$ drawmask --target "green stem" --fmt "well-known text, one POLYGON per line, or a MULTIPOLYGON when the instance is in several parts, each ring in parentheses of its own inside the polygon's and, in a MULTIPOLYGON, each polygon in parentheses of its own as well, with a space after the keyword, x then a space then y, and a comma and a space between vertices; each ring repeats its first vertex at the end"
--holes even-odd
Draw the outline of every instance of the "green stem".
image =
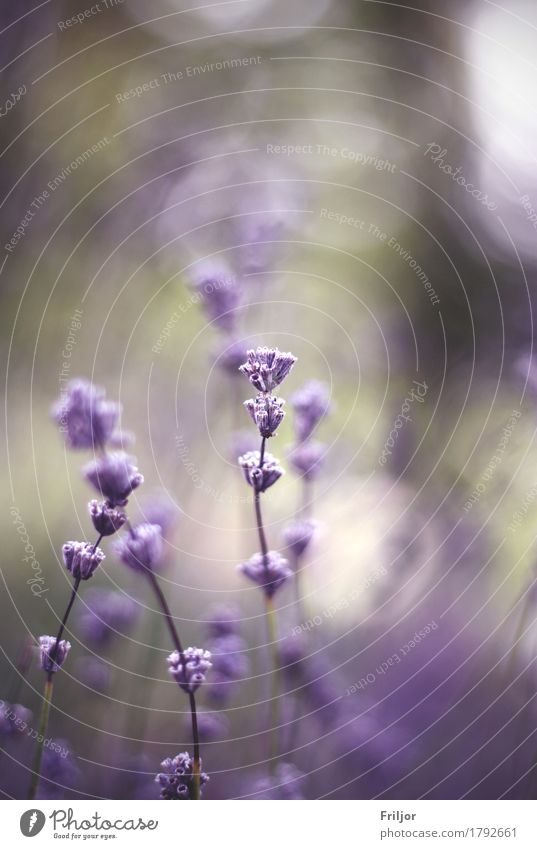
POLYGON ((44 745, 50 712, 53 692, 53 673, 49 673, 45 685, 39 725, 39 730, 33 764, 32 771, 32 777, 28 797, 29 801, 35 799, 36 794, 39 782, 44 745))

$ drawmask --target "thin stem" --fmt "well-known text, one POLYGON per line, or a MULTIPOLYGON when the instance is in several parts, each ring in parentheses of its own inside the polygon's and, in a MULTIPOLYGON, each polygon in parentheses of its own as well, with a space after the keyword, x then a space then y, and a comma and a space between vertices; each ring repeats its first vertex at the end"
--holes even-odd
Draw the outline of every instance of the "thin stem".
MULTIPOLYGON (((278 752, 278 733, 277 729, 278 721, 279 677, 279 661, 277 649, 277 620, 272 598, 265 593, 265 616, 269 649, 271 654, 271 665, 272 669, 270 705, 270 721, 271 731, 269 747, 269 758, 271 771, 275 768, 278 752)), ((268 587, 268 545, 262 516, 260 491, 256 489, 254 501, 257 529, 268 587)), ((265 451, 266 441, 264 437, 261 444, 259 468, 263 466, 265 451)))
POLYGON ((45 684, 43 696, 43 702, 41 710, 38 735, 32 770, 32 777, 27 799, 31 800, 35 799, 36 794, 41 774, 41 766, 43 754, 44 742, 46 735, 53 693, 53 675, 49 674, 45 684))
MULTIPOLYGON (((44 740, 46 735, 50 713, 53 689, 54 665, 61 640, 67 624, 68 619, 76 599, 81 581, 81 577, 77 577, 74 581, 70 599, 61 622, 54 645, 50 652, 50 670, 47 674, 44 691, 40 722, 40 728, 35 751, 33 771, 28 798, 34 800, 39 782, 44 740)), ((94 553, 104 536, 100 535, 93 546, 94 553)))
MULTIPOLYGON (((155 574, 149 569, 147 573, 149 581, 154 592, 169 630, 172 641, 179 655, 183 670, 186 670, 185 658, 183 648, 171 613, 165 597, 159 584, 155 574)), ((200 748, 196 702, 194 693, 189 693, 190 711, 191 715, 194 756, 193 780, 194 786, 193 797, 196 801, 200 799, 200 783, 201 767, 200 748)))

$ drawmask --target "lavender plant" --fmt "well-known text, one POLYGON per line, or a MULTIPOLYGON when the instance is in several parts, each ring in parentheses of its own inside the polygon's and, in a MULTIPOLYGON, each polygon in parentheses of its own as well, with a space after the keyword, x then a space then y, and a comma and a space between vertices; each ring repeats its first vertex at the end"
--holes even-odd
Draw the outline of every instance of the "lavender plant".
POLYGON ((274 436, 285 415, 283 399, 275 397, 273 393, 288 375, 296 362, 296 357, 290 353, 282 353, 276 348, 261 347, 247 352, 247 360, 239 369, 259 392, 255 398, 246 401, 244 405, 257 428, 261 439, 260 450, 248 453, 238 459, 248 484, 253 488, 256 524, 261 552, 256 553, 239 567, 243 574, 263 589, 268 640, 272 655, 271 725, 272 729, 269 757, 271 768, 276 768, 277 746, 278 699, 279 695, 277 642, 278 638, 276 616, 273 600, 275 595, 292 574, 287 562, 278 552, 269 550, 262 516, 261 495, 278 481, 284 472, 277 460, 266 452, 266 441, 274 436))
MULTIPOLYGON (((54 676, 62 667, 72 646, 62 638, 82 581, 88 581, 106 556, 98 546, 104 537, 112 536, 125 525, 129 532, 116 544, 116 551, 123 563, 146 576, 154 593, 168 627, 181 669, 187 678, 193 679, 191 655, 184 652, 169 608, 155 573, 162 560, 163 550, 162 527, 148 522, 133 528, 123 510, 132 492, 143 483, 143 476, 138 472, 134 459, 119 450, 108 453, 107 449, 126 439, 117 428, 121 407, 106 399, 104 390, 80 379, 69 384, 65 397, 53 406, 53 414, 69 448, 76 450, 90 449, 99 454, 82 470, 86 479, 105 500, 101 501, 92 500, 89 504, 89 515, 98 535, 96 543, 70 541, 65 543, 62 550, 65 567, 73 578, 72 592, 56 638, 45 634, 39 638, 41 666, 46 675, 42 709, 28 799, 35 798, 41 772, 43 749, 52 701, 54 676)), ((189 798, 198 799, 203 784, 194 685, 188 688, 192 725, 194 753, 192 760, 192 779, 189 784, 189 798)), ((203 652, 205 672, 210 666, 208 652, 203 652)))

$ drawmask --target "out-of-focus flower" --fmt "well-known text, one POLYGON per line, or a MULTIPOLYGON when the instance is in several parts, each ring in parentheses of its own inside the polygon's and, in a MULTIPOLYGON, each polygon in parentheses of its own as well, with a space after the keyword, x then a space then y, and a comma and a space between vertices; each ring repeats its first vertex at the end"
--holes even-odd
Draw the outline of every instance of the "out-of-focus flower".
POLYGON ((250 381, 260 393, 272 393, 275 388, 280 385, 290 372, 297 360, 293 354, 280 352, 278 348, 258 347, 247 352, 247 362, 240 366, 239 371, 248 377, 250 381))
POLYGON ((123 633, 136 621, 139 609, 135 602, 120 592, 105 590, 98 587, 86 594, 86 607, 80 615, 78 624, 83 638, 89 642, 101 646, 110 642, 116 632, 123 633))
POLYGON ((324 443, 313 441, 308 441, 293 448, 289 454, 289 459, 296 472, 301 475, 307 480, 313 480, 320 471, 326 455, 327 447, 324 443))
POLYGON ((121 561, 130 568, 137 571, 152 571, 161 563, 163 549, 163 544, 160 526, 146 523, 134 527, 130 533, 122 537, 115 545, 114 550, 121 561))
POLYGON ((267 597, 272 598, 285 581, 293 575, 292 571, 289 567, 287 560, 275 551, 269 551, 265 557, 260 553, 254 554, 247 562, 240 564, 239 569, 252 581, 262 587, 267 597))
POLYGON ((160 526, 163 539, 168 540, 173 534, 181 518, 181 510, 168 494, 162 490, 157 490, 149 494, 144 500, 141 506, 141 512, 143 517, 143 521, 147 523, 160 526))
POLYGON ((205 615, 206 629, 209 637, 213 639, 237 633, 238 624, 240 621, 240 612, 237 607, 223 604, 215 604, 209 609, 205 615))
POLYGON ((289 399, 295 413, 295 427, 298 441, 303 442, 309 438, 322 418, 329 413, 331 407, 328 386, 318 381, 311 381, 306 384, 289 399))
POLYGON ((135 460, 122 452, 115 452, 98 458, 85 466, 83 470, 85 477, 94 487, 100 493, 106 498, 111 506, 125 506, 132 491, 142 484, 144 479, 134 464, 135 460))
POLYGON ((105 501, 100 502, 96 500, 91 500, 88 505, 90 517, 94 527, 98 534, 104 537, 112 535, 118 531, 123 526, 127 519, 126 514, 116 508, 111 506, 105 501))
POLYGON ((105 555, 102 549, 90 543, 86 542, 69 541, 63 545, 62 552, 65 565, 67 569, 75 579, 86 580, 90 579, 99 565, 104 560, 105 555))
POLYGON ((225 371, 229 372, 233 376, 237 376, 242 363, 243 365, 246 355, 246 346, 241 340, 236 340, 223 347, 220 345, 215 352, 218 366, 225 371))
POLYGON ((110 666, 98 658, 90 656, 86 656, 79 658, 76 664, 76 672, 81 681, 85 686, 99 694, 103 694, 107 692, 109 688, 111 680, 111 673, 110 666))
POLYGON ((280 479, 281 476, 285 473, 283 468, 279 465, 279 461, 269 453, 265 453, 262 465, 260 465, 261 455, 259 451, 251 451, 240 457, 238 461, 244 473, 245 478, 248 484, 254 488, 257 492, 264 492, 280 479))
POLYGON ((238 457, 251 451, 255 450, 259 443, 255 432, 251 430, 240 430, 232 433, 229 442, 229 456, 233 463, 235 463, 238 457))
POLYGON ((223 676, 228 680, 236 680, 244 677, 247 673, 249 668, 246 645, 243 639, 237 634, 229 634, 213 639, 211 645, 211 655, 212 665, 221 680, 223 676))
POLYGON ((254 782, 253 789, 255 798, 269 800, 299 800, 304 798, 303 793, 303 786, 305 782, 305 775, 292 764, 285 762, 280 762, 277 766, 273 776, 268 776, 261 778, 254 782))
POLYGON ((283 409, 285 402, 282 398, 277 398, 271 395, 259 395, 254 399, 248 399, 244 404, 253 421, 256 425, 262 438, 268 438, 272 437, 285 417, 285 413, 283 409))
POLYGON ((179 652, 175 651, 167 657, 167 661, 170 673, 175 680, 184 691, 188 693, 194 693, 205 681, 207 672, 212 667, 211 658, 211 654, 209 651, 193 647, 189 647, 183 651, 184 661, 184 667, 179 652))
POLYGON ((32 720, 32 712, 28 709, 18 704, 11 704, 2 700, 0 702, 0 737, 24 733, 27 729, 32 720))
POLYGON ((72 645, 66 640, 60 640, 56 648, 56 638, 48 635, 43 635, 39 637, 40 653, 40 664, 42 669, 48 673, 56 673, 62 666, 72 645))
POLYGON ((198 714, 198 730, 201 741, 212 741, 223 737, 229 731, 229 724, 226 717, 219 713, 209 713, 204 711, 198 714))
POLYGON ((201 296, 204 308, 210 320, 214 322, 222 331, 231 332, 235 327, 238 313, 237 309, 240 305, 242 298, 241 289, 236 278, 226 267, 210 261, 194 271, 191 285, 201 296))
POLYGON ((312 520, 294 520, 285 527, 283 533, 283 537, 286 545, 293 553, 298 558, 302 556, 309 546, 314 536, 318 524, 312 520))
MULTIPOLYGON (((193 771, 194 762, 192 757, 187 752, 183 752, 172 758, 167 758, 161 762, 162 773, 157 774, 155 781, 160 784, 161 790, 161 798, 167 800, 173 800, 190 799, 192 796, 194 776, 193 771)), ((201 770, 200 777, 200 788, 203 788, 209 780, 209 776, 201 770)))
POLYGON ((39 798, 62 799, 69 798, 71 793, 75 792, 80 775, 80 771, 77 766, 68 742, 62 738, 51 741, 44 749, 41 773, 41 781, 39 789, 39 798))
POLYGON ((85 380, 78 379, 70 382, 65 393, 65 397, 56 402, 52 410, 53 417, 59 426, 60 432, 64 435, 68 446, 73 449, 93 449, 105 446, 115 429, 121 412, 121 407, 117 403, 106 400, 104 389, 100 388, 85 380))

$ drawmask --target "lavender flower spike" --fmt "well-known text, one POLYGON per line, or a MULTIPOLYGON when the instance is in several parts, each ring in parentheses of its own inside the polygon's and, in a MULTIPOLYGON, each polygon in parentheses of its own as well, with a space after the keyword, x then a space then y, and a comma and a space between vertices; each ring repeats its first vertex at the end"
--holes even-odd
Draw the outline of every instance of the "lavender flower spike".
POLYGON ((142 524, 132 529, 131 533, 121 538, 115 545, 115 551, 120 560, 127 566, 135 571, 153 571, 160 563, 163 552, 163 544, 160 525, 142 524))
POLYGON ((143 483, 143 476, 139 474, 132 458, 122 452, 115 452, 99 458, 87 465, 83 470, 85 477, 108 501, 111 506, 125 506, 132 491, 143 483))
POLYGON ((91 520, 95 529, 99 535, 104 537, 112 535, 118 531, 124 524, 127 520, 126 514, 114 507, 111 507, 106 501, 100 502, 96 500, 91 500, 88 506, 91 520))
POLYGON ((239 367, 239 371, 248 377, 250 381, 260 393, 271 393, 287 376, 298 359, 292 353, 283 353, 276 348, 258 347, 257 349, 247 351, 247 362, 239 367))
MULTIPOLYGON (((164 772, 157 774, 155 780, 161 787, 160 799, 171 800, 193 799, 194 779, 193 769, 194 765, 193 759, 186 751, 173 758, 167 758, 160 764, 164 772)), ((201 770, 200 777, 200 788, 207 784, 209 776, 201 770)))
POLYGON ((268 551, 265 557, 260 553, 254 554, 249 561, 242 563, 239 567, 240 571, 255 583, 262 587, 267 598, 271 599, 288 578, 292 577, 293 573, 288 564, 287 560, 275 551, 268 551))
POLYGON ((298 519, 291 522, 284 528, 283 535, 284 540, 287 546, 297 558, 301 557, 305 552, 309 546, 312 540, 317 526, 316 522, 309 520, 302 520, 298 519))
POLYGON ((326 454, 327 448, 325 444, 319 442, 311 441, 299 445, 292 450, 289 455, 290 461, 296 472, 304 477, 308 481, 312 480, 316 477, 320 470, 326 454))
POLYGON ((167 659, 170 674, 184 691, 188 693, 193 693, 205 682, 206 674, 213 664, 210 662, 211 652, 201 649, 189 647, 183 653, 185 664, 183 669, 182 658, 178 651, 174 651, 167 659))
POLYGON ((211 262, 205 264, 197 270, 191 285, 202 298, 205 311, 209 318, 218 327, 225 332, 230 332, 234 329, 237 319, 237 311, 242 299, 242 293, 236 279, 224 265, 211 262))
POLYGON ((61 399, 53 406, 52 414, 71 449, 91 449, 97 447, 103 447, 110 439, 116 427, 121 410, 120 405, 105 399, 105 391, 84 380, 74 380, 69 383, 65 397, 61 399))
POLYGON ((283 408, 285 401, 272 395, 259 395, 254 399, 247 400, 244 404, 252 419, 256 425, 262 438, 268 438, 272 437, 283 420, 285 416, 283 408))
POLYGON ((104 552, 99 548, 88 542, 83 542, 69 541, 63 545, 62 552, 65 565, 67 569, 76 580, 87 580, 91 578, 96 569, 105 558, 104 552))
POLYGON ((290 402, 295 412, 295 424, 298 442, 304 442, 309 438, 322 418, 327 415, 331 408, 329 393, 327 386, 319 381, 310 381, 291 397, 290 402))
POLYGON ((285 472, 276 459, 269 452, 265 453, 262 465, 260 465, 261 455, 259 451, 251 451, 240 457, 238 461, 244 473, 247 483, 251 486, 258 492, 264 492, 280 479, 285 472))
POLYGON ((56 638, 51 636, 44 635, 39 637, 40 651, 40 663, 43 670, 48 673, 55 673, 61 668, 71 648, 71 644, 65 640, 60 640, 56 648, 56 638), (54 658, 51 657, 54 651, 54 658))

